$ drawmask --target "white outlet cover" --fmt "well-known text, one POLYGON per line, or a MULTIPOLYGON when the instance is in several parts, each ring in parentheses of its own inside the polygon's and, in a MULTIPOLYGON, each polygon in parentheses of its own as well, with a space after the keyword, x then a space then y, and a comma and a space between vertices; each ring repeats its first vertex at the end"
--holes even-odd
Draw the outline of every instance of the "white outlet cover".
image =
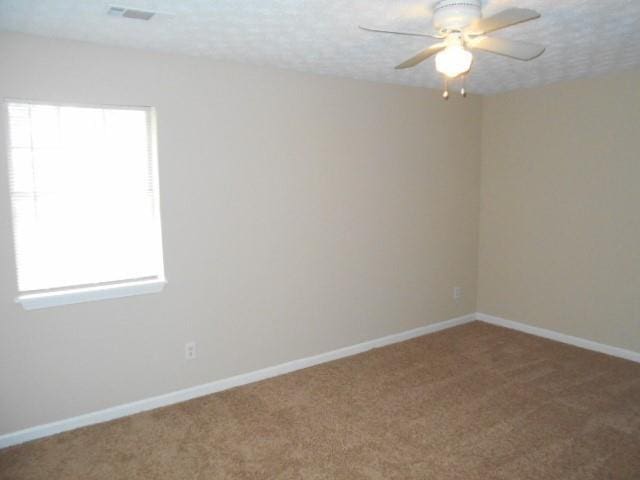
POLYGON ((196 343, 194 342, 189 342, 185 344, 185 359, 187 360, 191 360, 196 358, 196 343))

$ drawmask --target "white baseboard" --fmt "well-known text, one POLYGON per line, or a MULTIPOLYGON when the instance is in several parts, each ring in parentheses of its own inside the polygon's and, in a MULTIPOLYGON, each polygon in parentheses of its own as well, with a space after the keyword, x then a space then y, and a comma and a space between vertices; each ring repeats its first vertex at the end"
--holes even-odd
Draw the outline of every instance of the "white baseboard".
POLYGON ((589 340, 526 324, 482 313, 476 313, 476 319, 488 323, 527 333, 579 347, 636 362, 640 363, 640 352, 636 352, 604 344, 589 340))
POLYGON ((470 322, 476 319, 475 313, 424 326, 320 354, 288 362, 247 373, 153 397, 62 420, 49 423, 6 434, 0 436, 0 449, 66 431, 107 421, 131 415, 137 413, 173 404, 284 374, 323 363, 361 353, 374 348, 378 348, 470 322))

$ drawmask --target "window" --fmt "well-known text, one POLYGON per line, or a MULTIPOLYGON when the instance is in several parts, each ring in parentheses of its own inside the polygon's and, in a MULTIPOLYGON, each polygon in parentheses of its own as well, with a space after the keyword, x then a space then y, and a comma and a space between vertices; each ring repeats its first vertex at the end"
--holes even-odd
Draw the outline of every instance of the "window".
POLYGON ((26 309, 161 291, 165 282, 163 265, 153 111, 149 108, 74 106, 9 101, 8 105, 10 186, 19 295, 17 299, 26 309))

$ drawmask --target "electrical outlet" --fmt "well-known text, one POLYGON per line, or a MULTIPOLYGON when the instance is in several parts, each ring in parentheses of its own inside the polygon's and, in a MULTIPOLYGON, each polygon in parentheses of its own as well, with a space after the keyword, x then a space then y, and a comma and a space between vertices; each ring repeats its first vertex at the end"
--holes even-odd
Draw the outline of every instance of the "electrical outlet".
POLYGON ((185 344, 185 359, 188 360, 192 360, 196 358, 196 342, 189 342, 185 344))
POLYGON ((453 287, 453 299, 457 304, 462 297, 463 295, 463 292, 462 287, 455 286, 457 287, 453 287))

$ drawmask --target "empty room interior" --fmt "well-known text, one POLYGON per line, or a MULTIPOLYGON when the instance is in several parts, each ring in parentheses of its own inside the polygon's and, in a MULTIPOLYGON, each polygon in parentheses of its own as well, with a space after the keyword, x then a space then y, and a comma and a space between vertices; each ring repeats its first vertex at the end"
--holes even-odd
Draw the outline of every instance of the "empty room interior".
POLYGON ((630 0, 121 0, 0 0, 0 480, 227 479, 640 480, 640 1, 630 0))

